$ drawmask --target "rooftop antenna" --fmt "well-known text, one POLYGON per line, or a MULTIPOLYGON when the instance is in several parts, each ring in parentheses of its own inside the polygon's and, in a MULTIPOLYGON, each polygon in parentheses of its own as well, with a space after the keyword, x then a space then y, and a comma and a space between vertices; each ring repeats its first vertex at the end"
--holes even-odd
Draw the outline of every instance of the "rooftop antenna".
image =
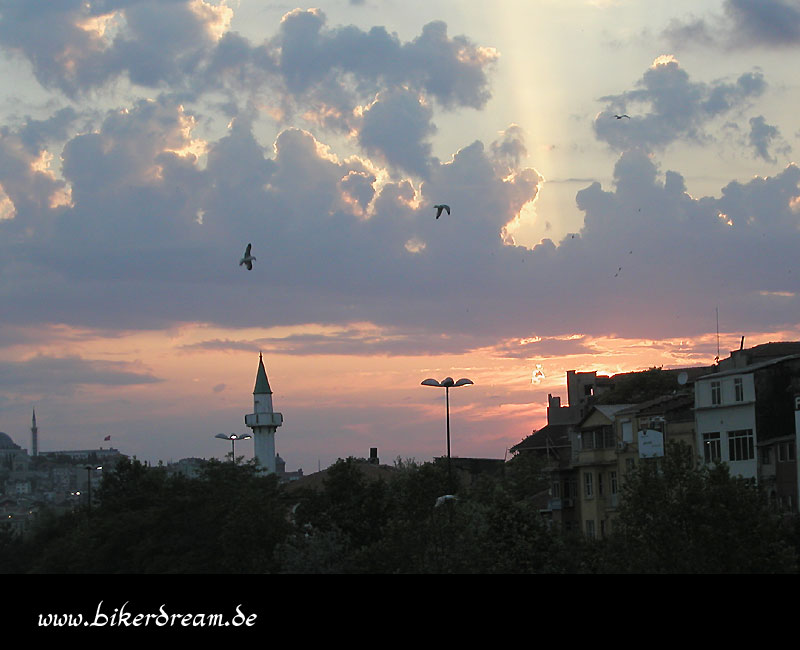
POLYGON ((716 307, 716 327, 717 349, 717 354, 715 358, 715 364, 719 364, 719 356, 720 352, 719 343, 719 320, 718 307, 716 307))

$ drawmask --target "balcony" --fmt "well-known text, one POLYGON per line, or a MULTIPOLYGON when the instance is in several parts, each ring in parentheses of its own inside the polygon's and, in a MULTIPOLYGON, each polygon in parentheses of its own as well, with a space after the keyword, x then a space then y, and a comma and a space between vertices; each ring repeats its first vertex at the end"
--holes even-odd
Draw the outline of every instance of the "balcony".
POLYGON ((281 413, 276 413, 254 413, 245 415, 245 423, 247 427, 270 426, 278 427, 282 425, 283 418, 281 413))
POLYGON ((605 447, 607 448, 587 449, 583 449, 577 454, 576 465, 614 464, 617 459, 617 447, 605 447))

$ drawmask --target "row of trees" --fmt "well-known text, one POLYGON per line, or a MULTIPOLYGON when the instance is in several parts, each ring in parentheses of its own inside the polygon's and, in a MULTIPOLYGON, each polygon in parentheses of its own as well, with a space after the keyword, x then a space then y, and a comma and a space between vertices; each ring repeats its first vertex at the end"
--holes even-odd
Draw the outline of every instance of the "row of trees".
POLYGON ((160 468, 149 468, 136 461, 125 461, 103 478, 96 507, 59 516, 42 516, 33 532, 21 540, 7 536, 0 540, 0 571, 7 573, 200 573, 204 574, 313 573, 734 573, 796 572, 799 564, 797 524, 770 509, 756 485, 730 475, 725 465, 710 469, 689 466, 686 455, 671 447, 661 463, 643 463, 623 486, 622 503, 609 538, 593 541, 550 528, 532 500, 547 484, 541 465, 529 455, 509 460, 501 477, 484 476, 437 506, 437 498, 449 492, 446 464, 398 462, 390 480, 368 478, 355 458, 340 460, 328 469, 322 489, 290 489, 273 475, 261 476, 253 463, 209 461, 199 478, 171 476, 160 468))

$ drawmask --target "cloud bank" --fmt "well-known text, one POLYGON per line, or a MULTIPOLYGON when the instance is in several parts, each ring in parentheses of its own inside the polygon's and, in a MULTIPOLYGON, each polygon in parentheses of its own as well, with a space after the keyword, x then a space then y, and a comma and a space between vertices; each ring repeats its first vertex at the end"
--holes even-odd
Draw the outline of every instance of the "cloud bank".
MULTIPOLYGON (((619 153, 611 188, 592 182, 575 196, 584 226, 558 243, 547 239, 531 249, 514 244, 510 226, 541 191, 543 176, 525 165, 525 132, 512 124, 492 142, 469 139, 446 161, 431 155, 436 117, 455 109, 482 110, 490 97, 490 71, 499 54, 462 36, 449 36, 444 22, 429 23, 407 43, 382 28, 331 27, 320 10, 295 10, 285 15, 274 35, 257 45, 228 30, 230 8, 201 0, 72 2, 43 5, 8 1, 0 4, 0 45, 29 62, 38 82, 74 102, 46 119, 6 126, 0 134, 0 302, 15 306, 0 317, 5 324, 50 323, 133 330, 169 327, 182 322, 203 322, 232 328, 318 325, 319 333, 266 342, 286 354, 324 353, 334 349, 371 354, 456 352, 536 337, 557 341, 566 334, 666 337, 707 332, 715 304, 723 304, 741 329, 796 323, 799 171, 792 163, 773 176, 726 184, 719 197, 691 197, 679 172, 662 169, 654 155, 675 142, 708 142, 710 127, 760 96, 767 85, 762 73, 751 71, 726 80, 694 81, 673 57, 660 57, 630 89, 600 99, 606 107, 594 121, 595 136, 619 153), (99 112, 87 93, 108 92, 118 83, 156 91, 99 112), (219 100, 213 93, 228 95, 229 130, 217 138, 202 138, 200 125, 219 100), (253 272, 242 272, 237 261, 247 241, 258 259, 253 272), (277 136, 263 141, 255 117, 273 116, 277 136), (434 220, 433 204, 448 203, 453 213, 434 220), (630 121, 611 118, 619 110, 632 113, 630 121), (346 154, 335 147, 343 136, 350 146, 346 154), (42 36, 44 26, 59 35, 54 41, 42 36)), ((777 135, 763 119, 751 122, 750 145, 766 160, 773 160, 777 135)))
POLYGON ((800 5, 794 0, 724 0, 721 14, 672 20, 663 33, 673 46, 681 47, 694 46, 708 46, 722 48, 728 50, 738 50, 756 48, 788 48, 800 45, 800 5))

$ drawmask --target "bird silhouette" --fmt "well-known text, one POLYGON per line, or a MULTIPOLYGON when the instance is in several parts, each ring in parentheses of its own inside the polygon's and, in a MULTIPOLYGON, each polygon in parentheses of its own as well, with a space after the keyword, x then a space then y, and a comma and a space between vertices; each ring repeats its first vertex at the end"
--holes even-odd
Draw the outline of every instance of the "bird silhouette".
POLYGON ((447 212, 448 216, 450 213, 450 209, 449 205, 441 204, 432 206, 437 210, 436 216, 436 220, 437 219, 441 216, 443 210, 447 212))
POLYGON ((626 114, 622 114, 624 115, 614 115, 614 117, 618 120, 623 118, 627 118, 630 119, 630 116, 626 114))
POLYGON ((251 255, 251 245, 252 244, 248 243, 243 257, 239 263, 240 266, 245 265, 248 270, 252 270, 252 262, 257 259, 251 255))

